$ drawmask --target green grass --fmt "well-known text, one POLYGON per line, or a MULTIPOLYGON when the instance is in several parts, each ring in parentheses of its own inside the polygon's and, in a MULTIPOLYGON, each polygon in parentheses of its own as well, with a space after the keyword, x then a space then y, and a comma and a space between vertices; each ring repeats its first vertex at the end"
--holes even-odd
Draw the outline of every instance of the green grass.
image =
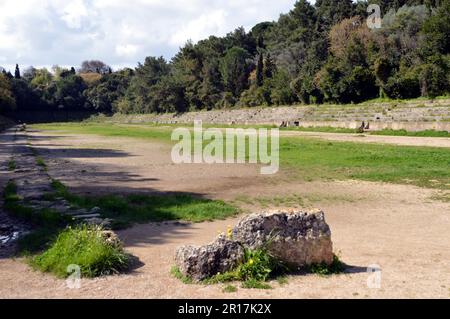
POLYGON ((281 276, 277 278, 277 281, 280 286, 283 286, 288 284, 289 282, 287 277, 285 276, 281 276))
MULTIPOLYGON (((413 185, 441 189, 449 189, 450 181, 450 150, 445 148, 422 147, 346 142, 330 142, 318 139, 299 137, 280 137, 280 151, 281 169, 289 172, 292 177, 306 181, 321 180, 343 180, 352 179, 413 185)), ((154 127, 147 125, 86 124, 67 124, 38 125, 38 128, 53 130, 62 130, 70 133, 91 134, 97 134, 105 136, 120 136, 156 139, 169 142, 171 132, 170 128, 154 127)))
POLYGON ((403 130, 396 130, 386 129, 384 130, 372 132, 369 134, 373 135, 392 136, 401 136, 422 137, 443 137, 448 138, 450 137, 450 133, 446 131, 427 130, 423 131, 419 131, 415 132, 403 130))
POLYGON ((243 262, 234 269, 225 273, 220 273, 201 282, 208 285, 238 281, 242 281, 242 287, 248 289, 273 289, 267 282, 271 279, 275 279, 289 271, 289 268, 272 256, 264 247, 260 249, 254 250, 246 249, 243 262))
POLYGON ((340 274, 344 272, 345 268, 345 264, 341 262, 340 258, 336 255, 335 254, 333 258, 333 262, 330 266, 324 263, 318 264, 314 264, 306 268, 306 271, 310 273, 319 275, 323 276, 327 276, 336 274, 340 274))
POLYGON ((182 274, 182 273, 178 267, 174 266, 172 268, 170 272, 174 277, 178 279, 185 284, 193 284, 193 282, 192 278, 189 277, 182 274))
POLYGON ((164 141, 170 141, 171 133, 171 128, 169 127, 144 125, 122 124, 110 124, 88 123, 57 123, 55 124, 41 124, 33 125, 34 128, 52 131, 60 131, 77 134, 88 134, 112 137, 130 137, 135 138, 156 139, 164 141))
POLYGON ((291 131, 310 132, 314 132, 335 133, 357 133, 357 129, 339 128, 327 126, 322 126, 324 127, 300 127, 294 128, 290 127, 280 129, 283 131, 291 131))
MULTIPOLYGON (((35 269, 55 274, 59 277, 68 277, 67 266, 76 264, 80 267, 81 275, 87 277, 95 277, 120 272, 128 267, 130 256, 124 253, 122 247, 108 243, 101 235, 101 229, 84 226, 69 227, 74 224, 73 218, 48 209, 35 210, 22 201, 17 194, 17 186, 13 181, 9 181, 3 192, 4 206, 8 212, 34 226, 34 231, 20 238, 18 242, 20 255, 29 256, 28 261, 35 269), (38 255, 33 255, 41 251, 45 251, 38 255)), ((54 185, 60 187, 62 185, 54 185)))
POLYGON ((317 139, 295 138, 288 137, 280 139, 280 155, 281 167, 289 170, 293 177, 307 181, 318 180, 342 180, 351 179, 402 184, 406 184, 439 189, 448 189, 450 184, 450 149, 442 148, 367 144, 348 142, 329 142, 317 139))
POLYGON ((14 203, 20 200, 20 198, 17 193, 17 186, 13 180, 10 180, 6 185, 3 192, 3 198, 6 204, 7 203, 14 203))
POLYGON ((84 226, 66 229, 60 233, 51 247, 41 254, 34 257, 30 260, 31 265, 40 271, 52 273, 59 277, 63 278, 70 275, 67 270, 69 265, 75 265, 80 266, 81 276, 90 278, 118 273, 128 268, 130 257, 124 252, 122 248, 106 242, 100 233, 102 229, 84 226))
POLYGON ((143 223, 151 221, 157 221, 180 220, 194 222, 212 221, 219 219, 225 219, 235 215, 239 212, 237 208, 222 201, 199 198, 191 195, 185 194, 143 195, 139 194, 123 195, 87 196, 74 195, 70 193, 64 185, 58 181, 54 180, 51 184, 55 190, 55 194, 47 194, 47 199, 54 197, 62 197, 69 201, 72 205, 89 209, 96 207, 101 208, 102 217, 113 219, 113 227, 116 229, 127 227, 134 223, 143 223))
POLYGON ((242 283, 242 288, 249 289, 255 289, 268 290, 273 289, 271 285, 267 283, 263 282, 254 279, 250 279, 245 281, 242 283))
POLYGON ((46 171, 47 167, 47 166, 44 160, 40 157, 36 157, 36 164, 41 167, 45 169, 46 171))
MULTIPOLYGON (((370 135, 387 136, 400 136, 423 137, 443 137, 450 138, 450 133, 446 131, 427 130, 421 131, 409 131, 402 129, 403 130, 382 129, 384 130, 365 132, 370 135)), ((320 127, 309 127, 287 128, 280 129, 283 131, 289 131, 312 132, 334 133, 355 134, 361 134, 356 130, 358 129, 340 128, 325 126, 320 127)))
POLYGON ((9 171, 13 171, 16 170, 17 166, 15 161, 13 160, 9 160, 8 163, 8 169, 9 171))
POLYGON ((227 285, 221 290, 225 293, 234 293, 238 291, 238 290, 235 286, 231 285, 227 285))

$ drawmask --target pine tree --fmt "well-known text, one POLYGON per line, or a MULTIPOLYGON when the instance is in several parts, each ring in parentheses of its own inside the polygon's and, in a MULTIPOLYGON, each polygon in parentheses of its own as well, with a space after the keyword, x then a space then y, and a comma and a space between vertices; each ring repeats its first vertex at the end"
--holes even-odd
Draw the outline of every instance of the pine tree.
POLYGON ((272 78, 276 70, 276 66, 270 54, 270 52, 267 56, 265 63, 264 74, 264 78, 267 79, 268 79, 272 78))
POLYGON ((259 55, 256 71, 256 84, 259 88, 260 87, 263 85, 264 75, 264 66, 263 55, 261 52, 259 55))
POLYGON ((16 65, 14 77, 17 79, 20 79, 21 77, 19 66, 17 63, 16 65))

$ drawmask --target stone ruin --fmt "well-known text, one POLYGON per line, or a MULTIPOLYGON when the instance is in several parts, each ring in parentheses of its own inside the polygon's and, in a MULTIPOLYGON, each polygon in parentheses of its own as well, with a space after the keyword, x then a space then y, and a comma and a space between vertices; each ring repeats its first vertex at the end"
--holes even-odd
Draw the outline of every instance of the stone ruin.
POLYGON ((298 268, 314 264, 325 263, 329 265, 333 263, 333 251, 330 228, 326 222, 324 212, 320 211, 309 212, 297 211, 276 211, 253 214, 243 218, 233 229, 230 238, 221 234, 215 241, 207 245, 199 247, 190 245, 177 248, 175 260, 177 266, 184 275, 198 281, 209 278, 219 273, 223 273, 232 270, 243 261, 245 249, 255 250, 264 247, 274 257, 287 265, 298 268))

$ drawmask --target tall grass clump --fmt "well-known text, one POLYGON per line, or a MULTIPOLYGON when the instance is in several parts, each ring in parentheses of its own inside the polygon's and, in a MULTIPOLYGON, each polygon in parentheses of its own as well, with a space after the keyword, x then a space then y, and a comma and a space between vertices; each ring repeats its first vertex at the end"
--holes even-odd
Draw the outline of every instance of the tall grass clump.
POLYGON ((81 276, 89 278, 108 275, 115 274, 127 269, 130 261, 130 256, 126 254, 120 244, 110 242, 103 236, 101 228, 88 226, 84 225, 66 229, 59 234, 53 244, 43 253, 32 258, 30 262, 33 267, 44 272, 52 273, 59 277, 63 278, 69 276, 68 269, 68 265, 75 265, 80 266, 81 276))

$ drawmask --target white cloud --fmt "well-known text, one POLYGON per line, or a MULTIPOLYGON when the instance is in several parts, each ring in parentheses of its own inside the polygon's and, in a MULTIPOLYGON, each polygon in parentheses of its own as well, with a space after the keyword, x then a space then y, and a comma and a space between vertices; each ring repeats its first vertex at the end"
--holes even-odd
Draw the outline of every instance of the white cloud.
POLYGON ((136 45, 130 44, 126 44, 124 45, 117 45, 116 48, 116 53, 120 56, 126 57, 135 55, 138 51, 139 47, 136 45))
POLYGON ((81 28, 83 19, 89 17, 88 10, 83 0, 75 0, 70 2, 63 8, 63 13, 60 18, 65 21, 68 27, 76 29, 81 28))
POLYGON ((244 26, 247 30, 257 23, 269 20, 276 20, 280 13, 287 12, 293 7, 295 0, 188 0, 44 0, 0 0, 0 11, 2 15, 0 21, 0 48, 1 64, 8 68, 18 63, 24 67, 30 65, 38 66, 55 64, 76 66, 86 59, 100 59, 114 66, 134 66, 148 55, 172 57, 180 47, 188 40, 198 41, 211 35, 222 36, 240 26, 244 26))

